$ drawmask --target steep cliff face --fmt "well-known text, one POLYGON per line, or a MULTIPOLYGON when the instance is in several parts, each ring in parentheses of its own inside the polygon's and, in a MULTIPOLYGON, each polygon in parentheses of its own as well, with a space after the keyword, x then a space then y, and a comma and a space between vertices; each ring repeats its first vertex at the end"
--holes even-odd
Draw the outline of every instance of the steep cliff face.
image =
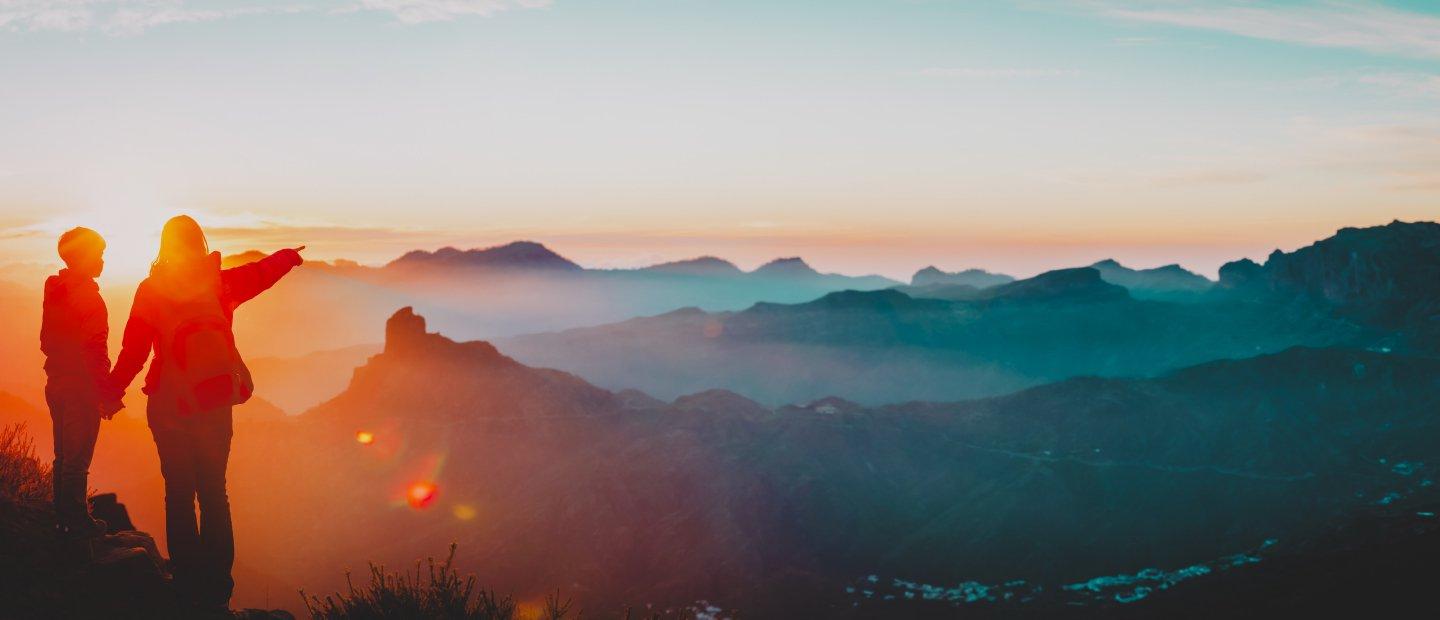
POLYGON ((1340 229, 1334 236, 1289 253, 1275 250, 1262 266, 1246 260, 1229 263, 1221 269, 1221 285, 1228 289, 1252 293, 1304 298, 1330 306, 1343 315, 1385 328, 1427 332, 1437 330, 1436 321, 1440 311, 1440 224, 1429 222, 1408 223, 1396 221, 1384 226, 1340 229))

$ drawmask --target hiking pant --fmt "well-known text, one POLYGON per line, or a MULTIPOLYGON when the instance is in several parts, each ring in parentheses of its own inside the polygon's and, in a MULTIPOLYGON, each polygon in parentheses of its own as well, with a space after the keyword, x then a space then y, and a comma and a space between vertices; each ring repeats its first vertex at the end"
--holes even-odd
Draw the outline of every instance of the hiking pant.
POLYGON ((88 469, 92 461, 100 424, 99 403, 83 390, 68 389, 63 383, 51 382, 46 385, 46 399, 52 421, 54 450, 55 455, 52 472, 54 506, 57 522, 65 528, 83 525, 88 519, 86 500, 88 489, 88 469))
POLYGON ((232 435, 232 413, 230 407, 180 416, 172 410, 158 410, 152 405, 149 414, 151 432, 158 450, 165 487, 166 530, 172 572, 177 593, 188 602, 204 606, 227 606, 235 585, 231 573, 234 560, 233 530, 225 480, 232 435), (197 499, 199 507, 198 525, 196 515, 197 499))

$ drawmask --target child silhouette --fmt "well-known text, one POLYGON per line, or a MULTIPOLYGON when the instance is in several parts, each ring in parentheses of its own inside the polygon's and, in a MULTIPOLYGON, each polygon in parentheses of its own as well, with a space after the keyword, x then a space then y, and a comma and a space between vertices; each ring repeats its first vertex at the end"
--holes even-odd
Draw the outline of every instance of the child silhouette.
POLYGON ((58 252, 66 267, 45 281, 41 334, 41 348, 46 357, 46 398, 53 424, 55 458, 53 466, 54 504, 58 530, 65 536, 75 538, 91 538, 105 533, 107 524, 91 517, 87 510, 88 469, 93 457, 101 418, 110 418, 121 408, 120 392, 112 388, 109 381, 110 362, 108 352, 108 313, 95 280, 103 271, 105 242, 99 234, 87 228, 74 228, 59 238, 58 252))

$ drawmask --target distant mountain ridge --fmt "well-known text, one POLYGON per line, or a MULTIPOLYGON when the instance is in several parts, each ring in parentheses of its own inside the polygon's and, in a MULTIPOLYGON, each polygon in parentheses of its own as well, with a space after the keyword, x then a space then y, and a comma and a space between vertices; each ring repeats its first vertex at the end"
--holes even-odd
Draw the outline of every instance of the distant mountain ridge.
POLYGON ((667 262, 642 268, 641 270, 682 275, 739 276, 745 272, 729 261, 714 256, 703 256, 690 259, 667 262))
POLYGON ((1016 279, 1006 274, 994 273, 981 269, 973 268, 957 272, 945 272, 934 266, 928 266, 914 273, 909 284, 918 287, 937 285, 964 285, 981 289, 1012 282, 1016 279))
POLYGON ((1440 224, 1433 222, 1406 223, 1397 220, 1387 225, 1367 228, 1343 228, 1333 236, 1289 253, 1275 250, 1262 265, 1246 259, 1228 263, 1220 269, 1220 286, 1230 292, 1304 298, 1328 305, 1345 315, 1393 329, 1404 330, 1417 339, 1417 345, 1429 348, 1440 346, 1440 224))
POLYGON ((1102 278, 1106 281, 1126 288, 1141 297, 1173 297, 1177 295, 1202 293, 1210 289, 1215 283, 1200 275, 1187 270, 1176 263, 1154 268, 1137 270, 1126 267, 1113 259, 1106 259, 1089 266, 1099 271, 1102 278))
POLYGON ((741 311, 714 313, 692 310, 635 319, 608 325, 499 339, 499 347, 527 364, 564 369, 610 389, 635 388, 666 398, 709 388, 725 388, 772 405, 836 396, 871 405, 905 399, 951 400, 991 395, 1079 375, 1146 376, 1213 359, 1278 351, 1297 344, 1320 346, 1368 341, 1373 336, 1362 327, 1328 316, 1307 304, 1280 306, 1250 300, 1217 298, 1204 304, 1135 299, 1126 288, 1104 281, 1094 267, 1058 270, 950 299, 911 296, 899 290, 839 291, 799 304, 760 303, 741 311))
POLYGON ((1090 267, 1053 270, 1027 279, 996 286, 983 292, 980 299, 1007 301, 1049 301, 1072 302, 1118 301, 1131 298, 1127 288, 1106 281, 1098 269, 1090 267))
POLYGON ((530 241, 517 241, 503 245, 462 251, 452 247, 447 247, 431 252, 420 250, 411 251, 387 264, 386 268, 408 268, 418 266, 505 269, 523 269, 573 271, 583 270, 581 266, 563 257, 541 244, 530 241))
POLYGON ((1278 351, 1293 345, 1322 346, 1339 345, 1440 355, 1440 223, 1396 223, 1379 227, 1345 230, 1292 253, 1275 252, 1264 266, 1245 260, 1226 265, 1217 284, 1174 265, 1134 271, 1110 259, 1089 267, 1055 270, 1034 277, 982 289, 962 284, 893 287, 887 291, 832 293, 804 303, 761 303, 737 312, 654 316, 620 324, 501 339, 501 347, 524 362, 569 370, 609 388, 638 388, 666 398, 708 387, 723 387, 773 405, 836 395, 869 405, 909 397, 944 400, 982 396, 1078 375, 1147 376, 1208 360, 1278 351))
MULTIPOLYGON (((743 271, 729 261, 713 256, 704 256, 632 269, 588 269, 537 242, 517 241, 497 246, 467 250, 445 247, 434 251, 416 250, 407 253, 385 265, 382 270, 412 270, 420 268, 453 268, 487 270, 524 270, 570 272, 625 273, 638 275, 651 273, 703 277, 722 277, 745 276, 782 280, 818 280, 827 279, 853 282, 858 286, 887 286, 899 283, 880 276, 850 276, 820 273, 800 257, 787 257, 774 259, 749 272, 743 271)), ((236 259, 252 260, 259 257, 258 253, 246 253, 236 259)))
MULTIPOLYGON (((246 304, 247 311, 236 315, 236 332, 244 352, 261 358, 293 358, 319 351, 332 351, 380 341, 376 328, 396 305, 416 306, 447 332, 468 338, 492 337, 605 323, 687 307, 724 311, 740 309, 761 301, 801 302, 838 290, 874 290, 899 284, 881 276, 851 276, 819 272, 798 258, 776 260, 751 272, 743 272, 724 259, 704 257, 634 269, 588 269, 536 242, 522 241, 488 248, 461 250, 454 248, 410 252, 382 267, 361 266, 349 261, 311 261, 297 269, 266 294, 246 304)), ((259 259, 259 252, 247 252, 225 258, 227 267, 259 259)))

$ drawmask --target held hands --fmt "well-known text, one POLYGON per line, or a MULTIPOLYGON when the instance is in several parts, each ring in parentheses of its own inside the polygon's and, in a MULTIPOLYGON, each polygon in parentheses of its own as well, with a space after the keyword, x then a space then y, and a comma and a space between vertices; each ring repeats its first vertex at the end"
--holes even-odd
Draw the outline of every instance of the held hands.
POLYGON ((104 382, 101 388, 99 411, 103 419, 112 419, 114 415, 125 407, 122 400, 124 393, 124 389, 120 387, 111 379, 104 382))
POLYGON ((100 414, 102 418, 108 420, 113 418, 115 414, 122 410, 125 406, 120 398, 105 398, 100 405, 100 414))

